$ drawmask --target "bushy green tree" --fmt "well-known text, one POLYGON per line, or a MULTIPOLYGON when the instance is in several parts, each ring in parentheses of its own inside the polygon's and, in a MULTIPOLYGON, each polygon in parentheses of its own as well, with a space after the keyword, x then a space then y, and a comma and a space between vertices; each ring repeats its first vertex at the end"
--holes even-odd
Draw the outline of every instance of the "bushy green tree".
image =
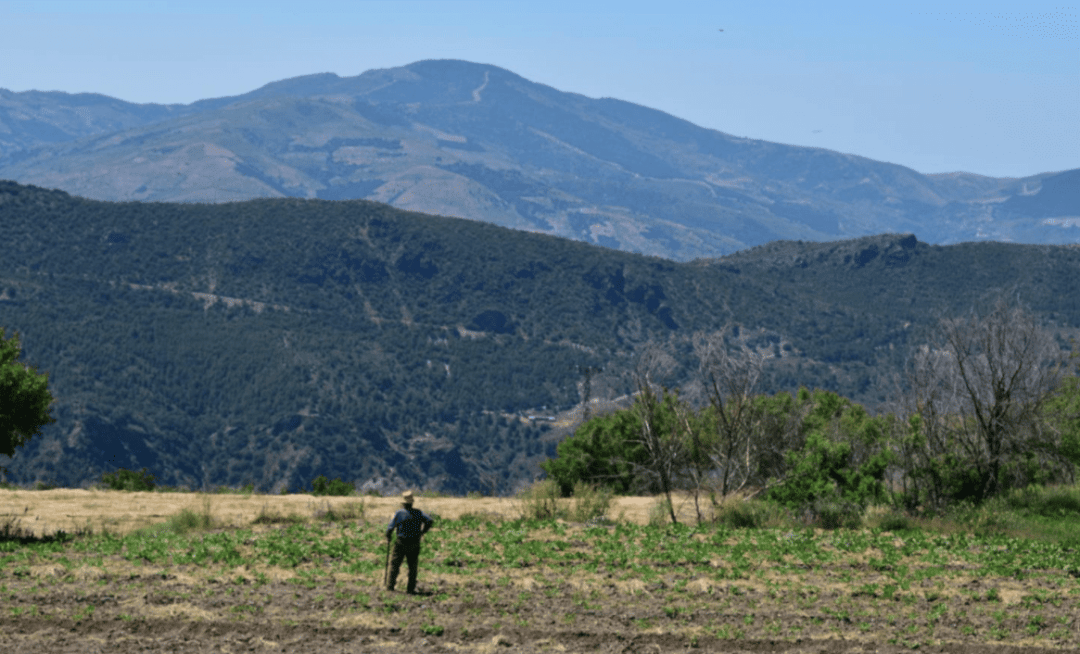
POLYGON ((815 510, 828 505, 842 504, 860 508, 887 500, 887 492, 884 482, 885 473, 893 458, 887 438, 887 417, 872 417, 859 405, 829 391, 816 391, 811 394, 800 393, 800 400, 809 401, 809 410, 800 426, 806 440, 800 448, 787 454, 787 469, 783 479, 767 492, 770 498, 789 507, 815 510))
POLYGON ((644 463, 643 451, 640 445, 633 442, 640 432, 640 419, 635 411, 627 409, 595 417, 579 427, 573 435, 558 444, 556 457, 541 463, 541 467, 558 486, 562 496, 569 497, 575 485, 582 482, 603 485, 621 494, 629 493, 635 486, 636 473, 634 465, 644 463))
POLYGON ((19 362, 21 350, 17 333, 8 339, 4 338, 4 330, 0 327, 0 453, 12 457, 16 448, 21 446, 40 433, 41 426, 55 422, 49 413, 49 408, 54 399, 48 390, 47 375, 19 362))
POLYGON ((1048 403, 1046 413, 1053 430, 1060 436, 1060 454, 1074 466, 1073 476, 1075 479, 1075 468, 1080 466, 1080 377, 1073 376, 1063 380, 1053 397, 1048 403))
POLYGON ((777 479, 783 477, 787 468, 787 452, 800 448, 806 439, 802 431, 802 421, 810 401, 811 393, 803 386, 796 395, 786 392, 781 392, 772 396, 758 395, 753 398, 753 408, 755 435, 753 466, 754 470, 749 482, 759 487, 767 485, 769 479, 777 479))

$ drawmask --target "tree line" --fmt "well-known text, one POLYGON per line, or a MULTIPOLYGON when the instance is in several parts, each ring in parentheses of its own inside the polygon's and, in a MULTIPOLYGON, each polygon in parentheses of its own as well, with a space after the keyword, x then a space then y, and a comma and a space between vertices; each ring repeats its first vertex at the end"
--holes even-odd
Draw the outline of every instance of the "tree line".
MULTIPOLYGON (((1080 459, 1080 378, 1074 374, 1074 358, 1020 303, 1003 296, 985 311, 940 320, 935 338, 913 352, 904 374, 897 377, 891 410, 873 415, 862 406, 832 391, 801 389, 772 395, 757 392, 768 351, 752 348, 731 329, 695 336, 691 345, 699 366, 696 377, 679 389, 668 389, 663 382, 679 364, 661 345, 646 346, 631 376, 637 389, 631 407, 586 420, 541 466, 566 496, 583 483, 600 485, 618 493, 662 493, 672 522, 677 520, 672 495, 680 491, 691 494, 698 520, 722 498, 741 492, 761 496, 797 511, 861 512, 868 504, 890 500, 909 508, 940 509, 962 501, 980 503, 1007 490, 1034 484, 1073 482, 1080 459)), ((10 456, 52 420, 46 377, 20 361, 18 337, 7 339, 0 333, 0 452, 10 456)), ((584 397, 587 407, 592 367, 586 373, 584 397)), ((504 450, 512 462, 518 445, 504 450)))
POLYGON ((831 391, 806 389, 769 395, 756 392, 767 353, 749 347, 727 331, 694 337, 694 352, 700 365, 695 379, 676 390, 661 383, 674 361, 661 346, 644 351, 633 374, 637 391, 631 407, 589 419, 557 447, 557 455, 541 465, 565 496, 582 483, 604 486, 614 492, 663 494, 671 521, 677 521, 672 495, 678 491, 690 495, 699 521, 725 497, 736 493, 768 499, 795 511, 860 513, 867 505, 894 502, 908 509, 940 510, 959 502, 980 503, 1005 491, 1034 484, 1073 483, 1080 460, 1080 379, 1074 374, 1073 357, 1015 300, 1003 296, 991 305, 958 318, 942 318, 932 339, 913 353, 904 372, 895 377, 895 395, 887 408, 873 415, 862 406, 831 391))

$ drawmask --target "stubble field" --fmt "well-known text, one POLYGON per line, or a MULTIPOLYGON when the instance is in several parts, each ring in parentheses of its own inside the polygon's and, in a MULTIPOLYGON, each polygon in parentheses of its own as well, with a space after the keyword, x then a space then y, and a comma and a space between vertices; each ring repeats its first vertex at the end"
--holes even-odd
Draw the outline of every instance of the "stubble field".
POLYGON ((437 516, 436 526, 424 541, 418 595, 383 591, 384 525, 398 504, 394 498, 316 498, 309 496, 214 495, 66 490, 0 491, 0 529, 6 524, 8 537, 0 540, 0 651, 37 652, 584 652, 671 652, 688 650, 735 652, 881 652, 921 650, 952 652, 1080 651, 1080 554, 1055 544, 1006 538, 929 534, 921 531, 744 529, 646 525, 653 498, 618 498, 609 512, 614 523, 590 524, 521 520, 513 499, 418 498, 417 506, 437 516), (85 532, 74 539, 48 538, 56 529, 85 532))

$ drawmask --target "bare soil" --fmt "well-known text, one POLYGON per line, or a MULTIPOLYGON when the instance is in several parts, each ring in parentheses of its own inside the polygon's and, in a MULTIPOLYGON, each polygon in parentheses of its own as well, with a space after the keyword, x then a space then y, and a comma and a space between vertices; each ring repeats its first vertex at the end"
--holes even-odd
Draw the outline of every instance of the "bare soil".
MULTIPOLYGON (((306 588, 282 581, 261 586, 154 573, 139 575, 84 576, 77 580, 52 583, 38 577, 5 584, 16 596, 5 598, 0 625, 0 651, 25 653, 161 652, 360 652, 680 652, 690 649, 731 652, 910 652, 911 646, 887 644, 888 637, 905 631, 910 616, 888 625, 882 618, 869 618, 865 628, 856 621, 843 625, 814 626, 815 610, 754 601, 752 593, 740 602, 697 601, 668 603, 660 589, 634 595, 612 589, 583 609, 570 603, 577 592, 574 585, 548 586, 549 593, 528 592, 517 586, 498 588, 482 581, 442 580, 435 595, 430 587, 413 596, 379 590, 368 580, 349 580, 326 587, 306 588), (768 636, 774 625, 806 627, 803 638, 768 636), (715 636, 717 625, 743 631, 738 637, 722 639, 715 636), (680 610, 673 618, 664 613, 669 605, 680 610), (430 625, 443 627, 437 635, 430 625)), ((980 642, 950 642, 964 637, 947 624, 935 631, 937 642, 921 649, 937 652, 1046 652, 1052 649, 980 642)), ((966 622, 985 636, 994 625, 992 616, 966 622)))

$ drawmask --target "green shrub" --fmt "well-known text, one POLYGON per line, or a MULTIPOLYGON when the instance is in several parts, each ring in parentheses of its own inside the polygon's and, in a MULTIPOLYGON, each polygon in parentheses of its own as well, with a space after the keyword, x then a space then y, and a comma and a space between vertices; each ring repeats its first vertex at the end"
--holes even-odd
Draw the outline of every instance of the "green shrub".
POLYGON ((857 503, 833 499, 815 501, 809 508, 812 519, 819 527, 830 530, 843 528, 848 529, 858 529, 862 524, 863 506, 857 503))
POLYGON ((270 509, 268 505, 264 504, 260 511, 253 521, 253 524, 259 525, 266 524, 297 524, 305 522, 304 518, 294 513, 286 515, 270 509))
POLYGON ((520 492, 516 497, 522 519, 545 520, 558 518, 565 516, 565 510, 560 507, 558 501, 561 494, 559 485, 554 479, 545 479, 534 483, 520 492))
POLYGON ((931 457, 911 470, 912 477, 923 489, 922 494, 911 494, 908 502, 909 506, 928 504, 936 508, 965 503, 979 503, 987 499, 986 491, 989 486, 989 472, 978 468, 975 462, 961 455, 961 444, 952 441, 948 446, 957 451, 950 451, 931 457))
POLYGON ((799 394, 800 402, 810 402, 810 411, 802 421, 801 428, 806 436, 801 446, 786 453, 782 482, 768 489, 767 498, 782 504, 791 510, 810 513, 814 519, 851 521, 839 515, 852 516, 857 504, 860 513, 867 505, 885 503, 890 498, 884 482, 886 470, 895 456, 888 445, 889 422, 887 418, 870 416, 864 408, 834 393, 826 391, 807 392, 804 388, 799 394))
POLYGON ((241 495, 249 496, 254 493, 254 483, 248 483, 238 488, 234 488, 221 485, 212 490, 213 493, 218 494, 241 495))
POLYGON ((101 479, 102 484, 109 489, 125 491, 152 491, 156 488, 155 478, 145 467, 138 471, 134 471, 121 468, 112 473, 103 473, 101 479))
POLYGON ((762 528, 783 523, 787 517, 786 512, 782 507, 770 502, 758 500, 730 500, 716 507, 715 523, 735 528, 746 529, 762 528))
POLYGON ((189 509, 183 509, 177 514, 170 518, 167 524, 169 529, 177 533, 185 533, 195 530, 205 530, 213 527, 213 522, 211 517, 207 514, 203 513, 199 513, 189 509))
POLYGON ((593 520, 605 519, 612 500, 612 491, 608 488, 594 485, 579 481, 574 484, 573 491, 573 503, 569 515, 570 520, 577 522, 587 522, 593 520))
POLYGON ((19 517, 9 515, 0 518, 0 544, 9 543, 19 543, 23 545, 54 543, 62 543, 78 537, 89 536, 93 533, 88 529, 77 528, 72 534, 59 530, 50 534, 35 535, 34 530, 23 527, 19 517))
POLYGON ((820 431, 809 434, 803 448, 789 454, 790 477, 782 484, 769 490, 769 497, 793 509, 811 506, 816 512, 818 504, 826 505, 831 503, 856 504, 863 508, 869 504, 882 502, 888 497, 883 480, 890 458, 887 452, 878 452, 860 465, 854 462, 852 443, 833 440, 820 431))
POLYGON ((915 528, 915 523, 910 516, 899 512, 892 511, 880 517, 877 522, 877 526, 884 531, 888 531, 892 532, 906 530, 910 530, 915 528))
POLYGON ((1046 488, 1038 486, 1029 487, 1012 491, 1004 495, 1001 502, 1008 509, 1025 514, 1036 515, 1048 518, 1073 517, 1080 517, 1080 488, 1046 488))
POLYGON ((315 517, 332 522, 358 520, 365 520, 366 512, 366 503, 362 500, 339 504, 335 506, 327 502, 324 508, 317 508, 314 513, 315 517))
POLYGON ((970 500, 957 503, 949 507, 944 516, 944 521, 978 536, 988 536, 1004 533, 1013 527, 1017 516, 1011 512, 1002 510, 1001 502, 985 503, 979 503, 970 500))
POLYGON ((324 475, 320 475, 312 481, 312 494, 318 496, 346 496, 353 495, 355 492, 355 485, 342 481, 339 477, 329 481, 324 475))
POLYGON ((761 525, 760 512, 756 511, 754 506, 748 503, 734 504, 720 509, 717 514, 716 520, 719 524, 723 524, 735 528, 759 528, 761 525))
POLYGON ((0 522, 0 543, 23 540, 33 536, 33 532, 22 527, 18 518, 14 516, 5 516, 0 522))
POLYGON ((169 530, 179 534, 183 534, 192 531, 202 531, 214 528, 214 521, 212 517, 211 506, 209 498, 205 498, 203 504, 202 512, 197 512, 186 508, 170 518, 166 523, 166 528, 169 530))

